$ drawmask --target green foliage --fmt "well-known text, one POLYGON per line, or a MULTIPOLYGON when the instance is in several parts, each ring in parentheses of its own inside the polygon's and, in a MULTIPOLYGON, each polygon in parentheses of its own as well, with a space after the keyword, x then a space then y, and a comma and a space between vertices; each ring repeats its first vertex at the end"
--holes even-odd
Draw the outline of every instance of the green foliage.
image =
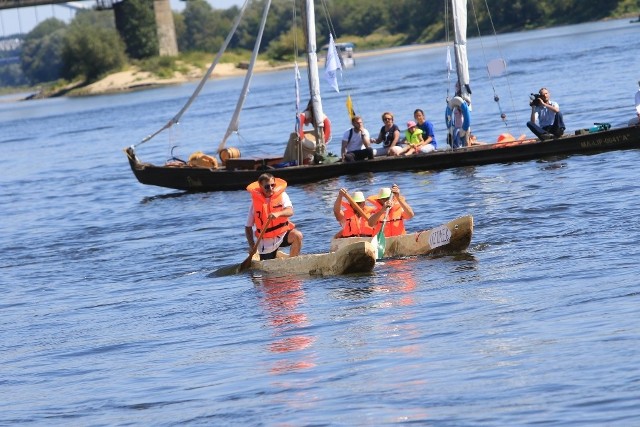
POLYGON ((20 64, 17 63, 13 64, 4 65, 0 66, 0 87, 15 87, 25 85, 28 83, 22 71, 20 64))
POLYGON ((291 29, 287 32, 280 35, 278 39, 272 41, 269 45, 266 55, 272 59, 282 61, 291 61, 295 59, 296 44, 299 52, 300 53, 304 52, 304 35, 302 30, 298 27, 291 29))
MULTIPOLYGON (((221 35, 221 31, 215 31, 222 26, 225 26, 225 22, 220 20, 220 12, 214 12, 211 6, 204 0, 192 0, 187 3, 183 12, 185 31, 178 39, 179 51, 199 50, 212 52, 218 49, 224 39, 224 35, 221 35)), ((227 28, 227 33, 230 26, 230 22, 227 28)))
POLYGON ((127 0, 126 2, 116 3, 121 13, 117 16, 123 16, 118 22, 118 30, 124 40, 126 47, 126 51, 129 57, 136 59, 148 58, 157 55, 159 50, 159 44, 155 19, 153 0, 127 0))
POLYGON ((63 65, 62 62, 62 52, 64 44, 64 35, 66 31, 66 26, 63 22, 53 18, 49 18, 38 25, 26 36, 24 40, 20 57, 22 70, 26 79, 32 84, 57 80, 60 76, 63 65))
POLYGON ((184 73, 188 71, 185 65, 174 57, 168 56, 157 56, 140 61, 139 66, 142 71, 150 72, 161 78, 172 78, 175 72, 180 72, 184 73))
POLYGON ((83 76, 88 81, 94 81, 107 72, 120 69, 127 61, 124 44, 114 26, 113 19, 108 21, 103 18, 102 12, 88 11, 77 15, 66 31, 64 39, 64 48, 62 54, 64 64, 63 71, 63 76, 70 80, 83 76))
POLYGON ((57 31, 58 30, 66 28, 66 24, 62 21, 58 19, 54 18, 49 18, 41 22, 28 33, 24 38, 23 42, 28 42, 33 40, 37 40, 47 36, 57 31))

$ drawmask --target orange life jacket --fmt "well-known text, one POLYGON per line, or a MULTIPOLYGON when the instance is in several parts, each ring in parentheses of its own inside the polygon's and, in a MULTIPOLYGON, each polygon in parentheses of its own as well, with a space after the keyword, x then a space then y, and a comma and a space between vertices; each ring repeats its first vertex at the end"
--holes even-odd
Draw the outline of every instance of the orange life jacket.
MULTIPOLYGON (((284 210, 282 194, 287 186, 287 182, 279 178, 275 178, 276 187, 274 189, 273 194, 268 202, 257 180, 245 188, 250 192, 252 199, 254 213, 255 231, 256 238, 260 236, 261 231, 265 224, 270 213, 284 210)), ((282 235, 295 227, 294 223, 290 222, 287 217, 279 217, 273 219, 263 235, 264 238, 270 238, 282 235)))
MULTIPOLYGON (((396 236, 406 234, 404 223, 404 210, 394 198, 393 205, 389 211, 389 212, 385 226, 384 233, 386 237, 396 236)), ((384 209, 384 207, 379 201, 376 196, 370 196, 367 200, 371 202, 375 206, 374 211, 376 214, 380 209, 384 209)), ((384 214, 379 219, 374 230, 374 234, 377 234, 380 230, 384 221, 384 214)))
MULTIPOLYGON (((369 226, 366 218, 358 216, 349 202, 341 202, 344 208, 345 224, 341 233, 341 237, 370 236, 374 236, 374 228, 369 226)), ((363 211, 368 215, 372 213, 372 207, 364 206, 363 211)))

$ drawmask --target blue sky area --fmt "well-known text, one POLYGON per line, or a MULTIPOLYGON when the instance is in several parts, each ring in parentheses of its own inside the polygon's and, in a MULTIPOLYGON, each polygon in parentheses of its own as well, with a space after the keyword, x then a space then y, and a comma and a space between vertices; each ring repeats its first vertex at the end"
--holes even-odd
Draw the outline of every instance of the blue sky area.
MULTIPOLYGON (((69 23, 75 14, 74 9, 64 5, 45 5, 47 6, 29 7, 0 10, 0 37, 6 36, 18 33, 27 33, 33 29, 39 22, 51 17, 55 17, 69 23)), ((243 0, 207 0, 214 8, 223 9, 236 5, 241 5, 243 0)), ((170 0, 173 9, 180 11, 184 9, 184 2, 180 0, 170 0)), ((90 8, 95 6, 96 1, 79 1, 68 3, 71 5, 78 4, 90 8)))

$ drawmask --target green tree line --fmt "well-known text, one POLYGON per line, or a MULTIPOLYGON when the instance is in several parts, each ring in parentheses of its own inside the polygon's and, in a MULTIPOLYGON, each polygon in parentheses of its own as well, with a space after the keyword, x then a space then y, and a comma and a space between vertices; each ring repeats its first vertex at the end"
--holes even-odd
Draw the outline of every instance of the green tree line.
MULTIPOLYGON (((154 57, 159 52, 151 0, 128 0, 122 3, 128 21, 116 28, 113 11, 80 11, 68 25, 54 18, 43 21, 25 36, 20 55, 24 83, 35 84, 63 79, 70 81, 81 79, 88 83, 129 63, 154 57)), ((356 41, 360 49, 442 41, 446 35, 445 19, 450 15, 449 0, 395 0, 392 5, 388 0, 316 0, 317 35, 319 45, 328 40, 330 30, 339 38, 356 41)), ((585 22, 637 14, 640 9, 640 0, 601 0, 594 2, 573 0, 468 0, 470 35, 477 29, 482 35, 515 31, 585 22)), ((239 11, 238 6, 227 9, 214 9, 204 0, 189 0, 181 13, 173 12, 179 50, 183 54, 196 51, 212 53, 219 49, 239 11)), ((299 13, 294 16, 291 0, 273 0, 267 25, 263 37, 262 52, 267 58, 275 60, 289 60, 293 57, 295 40, 304 47, 299 13)), ((265 0, 252 0, 238 29, 230 44, 230 49, 240 52, 251 50, 260 21, 265 0)), ((15 66, 2 66, 0 70, 0 85, 16 84, 15 66)))

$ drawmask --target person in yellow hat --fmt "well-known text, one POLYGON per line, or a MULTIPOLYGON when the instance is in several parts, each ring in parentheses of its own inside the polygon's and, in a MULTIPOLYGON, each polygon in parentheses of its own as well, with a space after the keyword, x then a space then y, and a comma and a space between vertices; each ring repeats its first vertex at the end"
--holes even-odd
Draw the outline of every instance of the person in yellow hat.
POLYGON ((404 221, 414 217, 414 212, 406 200, 401 194, 398 186, 394 183, 391 188, 381 188, 378 194, 367 199, 374 205, 375 213, 369 217, 368 223, 370 227, 374 227, 374 235, 379 232, 384 221, 387 209, 389 209, 383 235, 387 237, 401 235, 406 233, 404 221))
POLYGON ((373 236, 373 227, 368 225, 368 218, 373 212, 372 206, 366 206, 366 201, 364 195, 361 191, 355 191, 351 197, 365 216, 362 216, 358 209, 351 205, 347 198, 348 192, 345 188, 341 188, 334 203, 333 213, 336 219, 340 224, 342 228, 334 237, 337 238, 361 236, 373 236))

